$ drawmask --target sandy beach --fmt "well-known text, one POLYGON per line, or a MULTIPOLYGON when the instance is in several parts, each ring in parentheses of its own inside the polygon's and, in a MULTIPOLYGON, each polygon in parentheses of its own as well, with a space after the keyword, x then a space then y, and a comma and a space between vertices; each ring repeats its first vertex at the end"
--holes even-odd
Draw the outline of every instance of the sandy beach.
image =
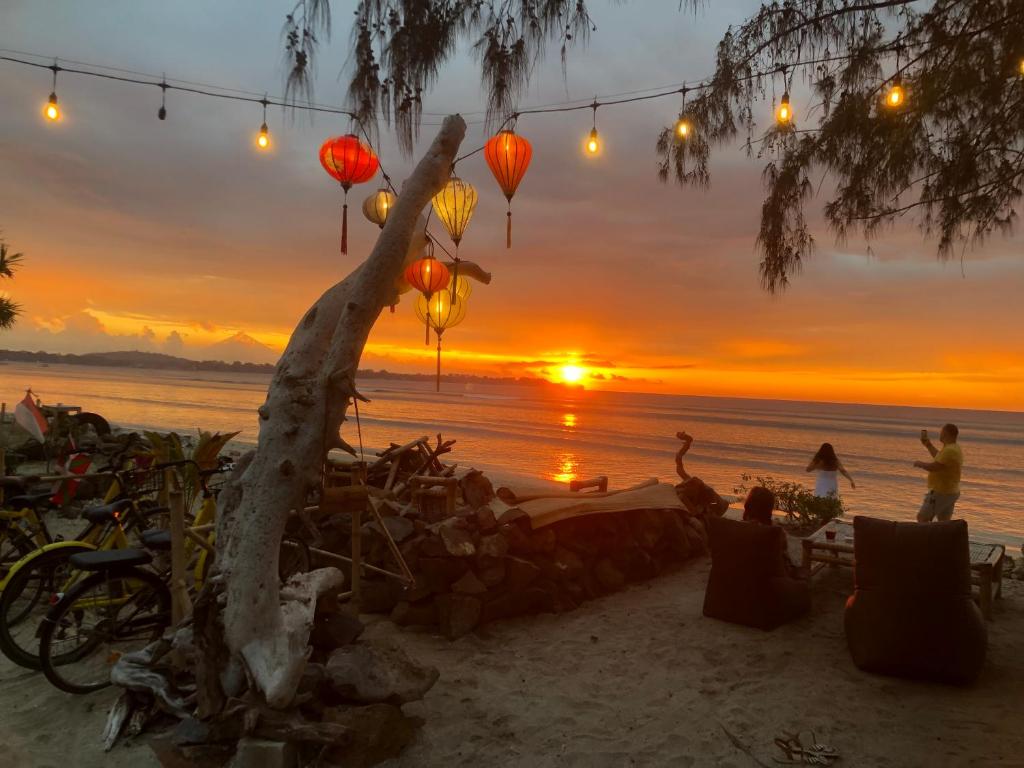
MULTIPOLYGON (((810 616, 768 633, 703 618, 700 610, 711 561, 702 558, 671 574, 589 603, 568 614, 535 616, 492 624, 452 643, 431 633, 402 631, 384 619, 367 617, 369 636, 397 638, 416 659, 439 667, 442 677, 423 701, 405 708, 427 722, 415 741, 394 766, 768 766, 780 755, 772 740, 786 731, 801 731, 839 749, 845 766, 1024 766, 1024 735, 1018 725, 1024 678, 1024 583, 1008 581, 989 627, 989 649, 985 670, 975 687, 962 689, 869 675, 855 669, 846 650, 841 611, 850 587, 850 570, 823 572, 814 581, 814 606, 810 616)), ((86 697, 70 697, 50 687, 41 676, 13 667, 4 658, 0 672, 0 703, 5 713, 0 730, 0 766, 148 767, 158 765, 145 743, 130 743, 103 754, 99 739, 113 690, 86 697)))

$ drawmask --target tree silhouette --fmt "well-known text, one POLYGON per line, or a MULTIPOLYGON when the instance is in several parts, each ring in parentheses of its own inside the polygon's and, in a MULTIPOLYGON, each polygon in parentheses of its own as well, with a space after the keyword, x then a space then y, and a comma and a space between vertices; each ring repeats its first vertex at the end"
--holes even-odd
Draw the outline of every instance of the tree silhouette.
MULTIPOLYGON (((683 139, 674 125, 662 129, 656 143, 661 179, 705 187, 710 181, 711 149, 741 139, 751 155, 764 159, 765 197, 757 243, 762 283, 769 292, 784 288, 815 246, 805 218, 805 205, 825 177, 831 180, 824 209, 827 222, 840 239, 855 230, 870 238, 886 225, 914 211, 924 232, 936 235, 941 259, 1012 225, 1024 182, 1024 4, 1019 0, 939 0, 927 5, 915 0, 790 0, 762 4, 757 13, 725 33, 717 47, 715 74, 684 91, 680 117, 693 127, 683 139), (766 128, 758 123, 762 101, 778 102, 792 90, 795 118, 766 128), (901 88, 902 99, 888 100, 894 84, 901 88)), ((354 15, 348 99, 362 125, 392 124, 404 149, 410 150, 420 123, 422 93, 435 83, 441 67, 465 40, 476 54, 488 96, 488 119, 492 125, 515 112, 536 60, 550 44, 559 45, 563 62, 574 42, 584 43, 596 28, 585 0, 360 0, 354 15)), ((290 91, 309 94, 313 61, 319 37, 330 32, 330 0, 300 0, 285 21, 290 91)))
MULTIPOLYGON (((13 278, 15 270, 21 263, 23 259, 23 254, 10 252, 6 242, 0 239, 0 278, 13 278)), ((10 329, 15 324, 16 318, 21 310, 21 306, 5 295, 0 294, 0 330, 10 329)))

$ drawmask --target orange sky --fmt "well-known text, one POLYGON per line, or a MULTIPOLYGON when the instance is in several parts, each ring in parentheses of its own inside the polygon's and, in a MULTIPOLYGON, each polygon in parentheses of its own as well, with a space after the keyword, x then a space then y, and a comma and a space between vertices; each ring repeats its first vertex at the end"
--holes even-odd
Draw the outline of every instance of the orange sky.
MULTIPOLYGON (((460 252, 494 274, 492 286, 475 286, 466 321, 445 335, 447 371, 556 378, 564 364, 582 367, 585 386, 644 391, 1024 410, 1024 263, 1021 238, 994 239, 956 263, 942 263, 909 218, 868 246, 857 237, 839 245, 822 225, 816 228, 817 255, 783 296, 768 296, 759 289, 754 244, 760 208, 762 162, 726 147, 714 158, 709 192, 665 186, 656 180, 654 140, 679 105, 668 100, 626 110, 609 107, 597 116, 606 151, 594 160, 578 151, 591 117, 585 112, 522 119, 518 130, 533 142, 534 161, 514 201, 514 249, 504 249, 505 202, 479 154, 459 166, 460 175, 478 187, 480 202, 460 252)), ((170 93, 166 122, 156 120, 160 92, 63 75, 58 85, 65 119, 45 126, 40 111, 49 90, 49 73, 0 63, 0 88, 5 106, 0 144, 0 229, 27 261, 16 280, 1 286, 26 308, 18 328, 0 336, 1 347, 69 351, 141 348, 194 357, 266 355, 237 344, 211 346, 241 332, 278 351, 308 304, 367 255, 378 230, 359 216, 358 205, 376 183, 352 190, 349 256, 338 254, 340 193, 317 164, 316 151, 324 137, 347 131, 346 120, 268 115, 275 151, 259 156, 250 143, 262 116, 251 106, 170 93)), ((52 54, 276 93, 280 13, 245 13, 239 0, 208 9, 197 1, 145 11, 123 2, 89 14, 68 0, 52 8, 16 1, 0 32, 0 47, 52 54)), ((658 25, 623 6, 594 7, 598 26, 589 49, 572 54, 565 83, 556 56, 538 66, 525 105, 692 80, 710 70, 715 41, 753 2, 692 16, 668 3, 658 25)), ((364 357, 364 367, 431 373, 434 359, 407 301, 380 318, 364 357)), ((465 149, 475 149, 485 138, 476 112, 483 103, 471 62, 459 58, 448 68, 424 105, 428 112, 464 111, 471 123, 465 149)), ((348 30, 338 30, 320 66, 318 99, 337 102, 348 30)), ((412 166, 385 134, 379 150, 388 173, 400 180, 412 166)), ((346 3, 335 4, 340 26, 347 22, 346 3)), ((425 124, 419 152, 436 130, 425 124)), ((823 197, 808 212, 819 222, 823 197)))

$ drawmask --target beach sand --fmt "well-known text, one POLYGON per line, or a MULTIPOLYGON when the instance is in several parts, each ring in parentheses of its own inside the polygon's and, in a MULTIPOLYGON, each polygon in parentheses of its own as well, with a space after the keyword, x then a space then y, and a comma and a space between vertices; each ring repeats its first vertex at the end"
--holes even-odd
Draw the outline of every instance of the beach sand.
MULTIPOLYGON (((979 683, 968 690, 863 674, 854 667, 845 648, 841 610, 851 582, 850 570, 825 571, 814 580, 814 611, 808 617, 768 633, 702 618, 701 606, 710 563, 703 557, 680 571, 586 604, 569 614, 536 616, 492 624, 453 643, 429 633, 401 631, 384 619, 367 617, 367 636, 397 638, 416 659, 439 667, 442 677, 423 702, 407 705, 407 711, 427 721, 416 741, 393 766, 766 766, 778 755, 772 740, 786 731, 810 732, 842 753, 841 766, 1024 766, 1024 730, 1019 723, 1024 690, 1024 583, 1007 581, 990 628, 988 661, 979 683)), ((144 743, 123 745, 104 756, 98 742, 113 691, 78 698, 57 692, 39 675, 16 669, 5 660, 0 671, 0 766, 148 768, 157 764, 144 743)))

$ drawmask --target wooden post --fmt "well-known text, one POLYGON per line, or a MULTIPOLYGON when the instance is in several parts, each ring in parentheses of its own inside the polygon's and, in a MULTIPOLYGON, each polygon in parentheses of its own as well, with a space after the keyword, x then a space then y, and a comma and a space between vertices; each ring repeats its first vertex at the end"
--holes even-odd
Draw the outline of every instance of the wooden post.
MULTIPOLYGON (((0 477, 6 476, 6 401, 0 404, 0 477)), ((4 502, 5 494, 4 487, 0 486, 0 503, 4 502)))
POLYGON ((175 626, 191 613, 191 606, 185 579, 186 562, 185 553, 184 497, 175 473, 168 469, 170 520, 171 546, 171 577, 172 619, 175 626))

